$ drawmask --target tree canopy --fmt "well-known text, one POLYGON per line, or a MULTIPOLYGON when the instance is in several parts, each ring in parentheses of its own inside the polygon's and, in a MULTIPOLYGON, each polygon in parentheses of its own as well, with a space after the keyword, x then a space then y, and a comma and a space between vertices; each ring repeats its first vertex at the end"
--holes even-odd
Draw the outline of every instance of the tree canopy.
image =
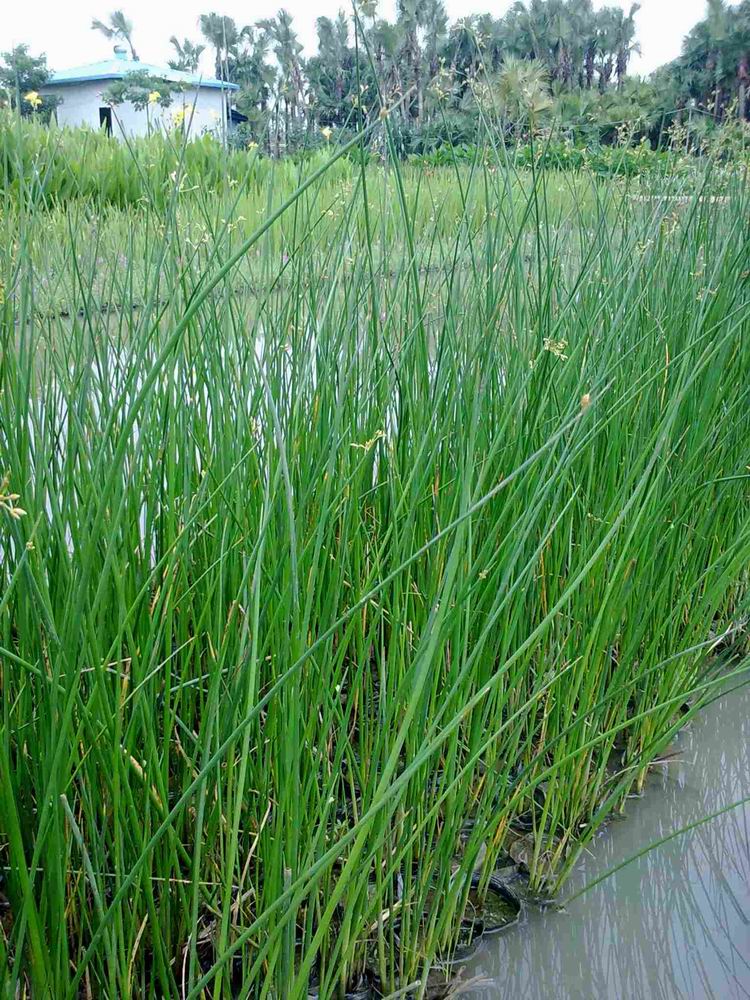
POLYGON ((486 14, 466 16, 450 24, 443 0, 398 0, 394 22, 379 16, 377 0, 363 0, 352 17, 343 8, 334 19, 323 15, 317 19, 317 52, 305 59, 290 14, 285 10, 254 25, 240 27, 230 18, 213 12, 200 17, 200 30, 215 54, 216 76, 239 84, 238 105, 254 125, 272 133, 278 146, 312 123, 322 128, 353 126, 384 106, 395 106, 400 130, 470 135, 478 114, 489 105, 516 124, 532 114, 548 114, 573 129, 598 128, 599 139, 610 137, 618 120, 639 120, 642 130, 654 134, 668 118, 693 107, 716 119, 748 117, 746 91, 750 75, 750 0, 731 7, 723 0, 708 0, 706 16, 686 37, 681 57, 655 74, 651 83, 629 76, 632 56, 640 51, 637 35, 638 3, 594 9, 593 0, 516 0, 501 18, 486 14))
POLYGON ((5 104, 18 108, 23 115, 40 114, 47 117, 57 104, 57 99, 49 96, 42 96, 37 94, 49 77, 46 55, 32 56, 29 52, 29 46, 21 43, 11 50, 0 54, 0 105, 5 104))
MULTIPOLYGON (((202 41, 171 36, 171 68, 197 73, 203 51, 211 52, 215 77, 239 85, 233 101, 247 119, 244 138, 267 142, 271 151, 281 153, 312 133, 355 128, 390 107, 393 130, 404 149, 430 147, 447 140, 469 143, 476 134, 480 116, 495 114, 510 133, 526 127, 529 121, 555 120, 572 135, 609 141, 623 123, 633 123, 634 134, 658 142, 665 126, 682 119, 701 120, 706 127, 727 120, 748 121, 747 87, 750 82, 750 0, 731 5, 725 0, 707 0, 705 17, 686 35, 680 57, 657 71, 648 81, 630 75, 632 56, 639 51, 637 32, 638 3, 594 9, 593 0, 516 0, 501 17, 477 13, 450 23, 443 0, 398 0, 393 22, 379 15, 377 0, 360 0, 354 14, 343 9, 334 17, 317 18, 317 51, 306 58, 290 13, 282 7, 275 16, 244 25, 215 10, 200 15, 197 25, 202 41)), ((30 56, 26 45, 5 55, 0 80, 8 92, 37 91, 47 77, 46 58, 30 56)), ((106 36, 126 42, 134 59, 133 25, 120 9, 91 25, 106 36)))

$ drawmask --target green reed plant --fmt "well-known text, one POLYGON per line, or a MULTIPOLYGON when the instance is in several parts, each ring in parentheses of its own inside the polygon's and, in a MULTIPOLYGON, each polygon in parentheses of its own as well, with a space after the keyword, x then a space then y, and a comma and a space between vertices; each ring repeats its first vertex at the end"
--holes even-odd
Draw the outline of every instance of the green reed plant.
MULTIPOLYGON (((451 957, 475 872, 482 892, 504 851, 522 845, 532 888, 553 894, 594 832, 642 781, 646 768, 719 682, 710 647, 723 630, 738 638, 747 604, 750 379, 747 190, 739 177, 713 202, 711 164, 680 203, 660 198, 662 179, 633 188, 578 174, 520 173, 488 132, 486 155, 433 172, 364 163, 357 143, 312 163, 271 165, 235 176, 230 155, 215 161, 223 181, 187 185, 201 148, 174 149, 170 186, 158 161, 137 164, 136 201, 104 208, 94 191, 99 166, 58 200, 36 170, 4 175, 0 384, 0 679, 2 683, 0 855, 8 911, 0 926, 3 988, 31 996, 338 997, 367 976, 383 995, 420 982, 451 957)), ((13 157, 38 155, 27 133, 16 133, 13 157)))

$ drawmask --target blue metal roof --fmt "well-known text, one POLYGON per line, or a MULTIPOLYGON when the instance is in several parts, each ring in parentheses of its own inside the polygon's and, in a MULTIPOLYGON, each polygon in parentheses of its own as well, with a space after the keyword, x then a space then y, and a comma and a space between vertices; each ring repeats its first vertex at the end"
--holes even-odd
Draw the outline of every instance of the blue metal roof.
POLYGON ((149 75, 195 87, 202 87, 235 91, 239 89, 238 85, 194 74, 177 71, 167 67, 124 58, 120 55, 113 58, 65 70, 58 71, 50 75, 45 85, 65 85, 93 81, 105 81, 122 79, 133 72, 144 72, 149 75))

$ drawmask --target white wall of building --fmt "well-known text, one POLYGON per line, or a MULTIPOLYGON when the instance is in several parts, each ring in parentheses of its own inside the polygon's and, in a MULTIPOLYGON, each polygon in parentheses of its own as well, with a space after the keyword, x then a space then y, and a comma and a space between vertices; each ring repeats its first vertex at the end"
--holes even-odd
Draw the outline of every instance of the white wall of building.
MULTIPOLYGON (((129 101, 112 108, 113 135, 141 136, 158 129, 173 127, 177 115, 184 111, 184 128, 190 127, 190 134, 197 137, 209 131, 221 138, 227 95, 218 88, 194 87, 173 95, 171 105, 165 109, 156 104, 139 111, 129 101)), ((43 88, 43 93, 58 96, 61 100, 56 112, 59 126, 87 126, 98 130, 100 126, 100 109, 108 107, 102 96, 111 82, 104 80, 59 85, 49 84, 43 88)))

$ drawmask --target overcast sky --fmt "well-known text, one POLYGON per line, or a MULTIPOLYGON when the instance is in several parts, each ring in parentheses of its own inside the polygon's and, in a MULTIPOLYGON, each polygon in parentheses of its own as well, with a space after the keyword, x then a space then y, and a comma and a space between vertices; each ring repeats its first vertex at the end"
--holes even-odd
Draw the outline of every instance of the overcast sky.
MULTIPOLYGON (((29 43, 32 53, 45 52, 51 69, 63 69, 106 58, 112 53, 111 44, 101 35, 89 29, 93 17, 105 18, 111 9, 120 5, 135 25, 134 40, 139 56, 144 61, 162 63, 170 56, 169 35, 199 39, 197 24, 199 14, 212 10, 232 16, 240 25, 273 15, 279 7, 284 6, 293 14, 299 36, 308 54, 315 50, 315 19, 321 15, 334 15, 338 9, 348 5, 338 0, 267 0, 160 0, 41 0, 21 2, 4 3, 4 12, 0 20, 0 52, 22 42, 29 43)), ((638 34, 643 53, 632 62, 631 72, 647 73, 678 55, 683 36, 703 16, 706 0, 641 0, 641 10, 637 16, 638 34)), ((511 4, 512 0, 446 0, 451 21, 468 14, 489 11, 498 18, 511 4)), ((380 13, 393 18, 396 0, 380 0, 380 13)), ((618 0, 594 0, 596 7, 615 4, 618 0)), ((204 54, 206 72, 211 69, 211 59, 204 54)), ((623 0, 620 6, 629 6, 629 0, 623 0)))

